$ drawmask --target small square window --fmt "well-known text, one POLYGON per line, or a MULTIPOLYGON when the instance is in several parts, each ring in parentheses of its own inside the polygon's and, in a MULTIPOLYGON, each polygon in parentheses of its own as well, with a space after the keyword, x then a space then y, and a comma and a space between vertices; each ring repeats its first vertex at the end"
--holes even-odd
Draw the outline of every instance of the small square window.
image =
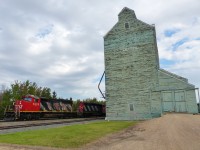
POLYGON ((134 109, 133 104, 129 104, 130 110, 130 111, 134 111, 134 109))
POLYGON ((129 27, 129 23, 127 21, 125 24, 125 28, 128 29, 129 27))

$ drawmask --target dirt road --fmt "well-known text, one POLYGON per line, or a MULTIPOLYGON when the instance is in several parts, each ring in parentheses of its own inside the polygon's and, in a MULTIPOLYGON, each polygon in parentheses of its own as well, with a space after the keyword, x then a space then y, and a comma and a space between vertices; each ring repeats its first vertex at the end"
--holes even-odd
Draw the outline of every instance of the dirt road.
POLYGON ((135 127, 131 128, 126 131, 103 139, 92 146, 88 149, 109 150, 165 150, 200 150, 200 115, 182 114, 167 114, 162 117, 146 121, 140 123, 135 127))
MULTIPOLYGON (((96 142, 92 143, 81 149, 84 150, 200 150, 200 115, 182 114, 167 114, 162 117, 142 122, 135 126, 127 129, 118 133, 105 137, 96 142)), ((11 149, 24 150, 31 150, 35 149, 40 150, 49 150, 49 148, 33 147, 22 147, 16 146, 0 145, 0 150, 7 150, 11 149)))

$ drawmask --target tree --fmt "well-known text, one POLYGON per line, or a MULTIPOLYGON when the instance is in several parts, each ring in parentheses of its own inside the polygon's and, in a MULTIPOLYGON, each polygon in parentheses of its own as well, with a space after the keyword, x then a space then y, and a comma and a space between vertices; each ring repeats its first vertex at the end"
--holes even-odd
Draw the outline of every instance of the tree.
POLYGON ((100 101, 96 99, 98 98, 85 98, 87 99, 80 100, 80 99, 73 101, 73 107, 72 105, 73 111, 77 111, 79 104, 82 100, 82 102, 92 103, 101 104, 105 105, 106 103, 106 101, 100 101))
POLYGON ((16 81, 12 84, 10 89, 7 89, 0 93, 0 118, 3 114, 4 110, 7 105, 11 105, 12 104, 14 100, 23 98, 21 97, 28 94, 30 94, 35 95, 39 97, 43 97, 51 99, 52 98, 56 99, 56 94, 55 90, 54 93, 51 93, 51 89, 47 87, 39 87, 35 82, 31 82, 28 80, 24 82, 16 81))
POLYGON ((93 97, 95 98, 89 98, 82 100, 85 102, 92 103, 103 104, 107 103, 104 101, 100 101, 96 99, 98 98, 93 97))
POLYGON ((51 98, 56 99, 57 95, 55 91, 53 91, 53 97, 51 98))
POLYGON ((79 104, 81 101, 79 98, 78 100, 74 101, 73 100, 72 111, 77 111, 79 104))
POLYGON ((12 100, 13 100, 11 96, 11 91, 12 90, 9 89, 5 90, 2 94, 2 99, 0 103, 0 118, 3 118, 4 111, 7 105, 8 106, 12 104, 12 100))
POLYGON ((51 89, 46 87, 42 88, 42 89, 40 97, 51 98, 52 98, 51 91, 51 89))
MULTIPOLYGON (((11 84, 11 94, 14 99, 19 99, 23 96, 29 94, 35 95, 39 97, 41 97, 52 98, 51 89, 47 87, 38 87, 38 86, 35 82, 31 82, 28 80, 24 82, 15 81, 15 83, 13 84, 11 84)), ((55 96, 54 94, 54 98, 56 98, 55 96)))

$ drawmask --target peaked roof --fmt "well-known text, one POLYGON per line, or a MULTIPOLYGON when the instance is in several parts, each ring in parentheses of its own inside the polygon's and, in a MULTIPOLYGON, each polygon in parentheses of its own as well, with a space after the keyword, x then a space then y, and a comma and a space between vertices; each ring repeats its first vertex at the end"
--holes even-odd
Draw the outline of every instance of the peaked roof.
POLYGON ((155 26, 154 25, 150 25, 136 18, 136 16, 134 10, 131 9, 127 7, 124 7, 120 12, 118 15, 118 21, 104 36, 104 38, 115 28, 120 20, 120 18, 123 18, 123 14, 126 13, 127 14, 128 12, 129 16, 132 16, 132 18, 137 20, 139 22, 146 25, 147 26, 155 28, 155 26))
POLYGON ((161 68, 159 68, 159 71, 164 72, 164 73, 172 76, 184 81, 188 83, 188 79, 181 76, 173 73, 161 68))
POLYGON ((193 88, 196 86, 190 83, 188 83, 188 79, 178 75, 170 72, 160 68, 159 69, 158 71, 162 72, 167 75, 177 79, 180 81, 181 81, 189 85, 190 86, 194 87, 193 88))
POLYGON ((124 7, 120 12, 118 15, 119 16, 125 11, 129 11, 133 16, 135 19, 136 17, 134 10, 131 9, 127 7, 124 7))

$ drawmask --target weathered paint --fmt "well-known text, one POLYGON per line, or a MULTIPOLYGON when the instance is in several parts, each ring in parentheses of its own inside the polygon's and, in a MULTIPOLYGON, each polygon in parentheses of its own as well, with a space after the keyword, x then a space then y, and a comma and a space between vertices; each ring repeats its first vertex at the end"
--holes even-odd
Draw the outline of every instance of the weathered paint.
MULTIPOLYGON (((106 96, 106 112, 108 120, 132 120, 149 119, 155 117, 161 116, 163 112, 162 90, 168 90, 175 86, 180 89, 184 88, 183 86, 190 86, 188 83, 184 84, 180 83, 176 83, 176 80, 170 76, 168 80, 165 79, 163 75, 165 71, 159 68, 159 63, 155 29, 154 25, 150 25, 143 22, 137 19, 134 11, 130 9, 125 7, 118 15, 119 20, 114 26, 104 37, 105 72, 106 96)), ((187 83, 187 79, 178 76, 177 75, 175 79, 182 80, 187 83)), ((180 104, 178 108, 182 109, 182 104, 180 104)), ((171 75, 168 71, 167 74, 171 75)))
MULTIPOLYGON (((157 50, 155 34, 155 30, 154 26, 145 23, 137 19, 135 15, 134 11, 125 7, 119 15, 119 20, 117 24, 112 28, 104 38, 105 58, 106 92, 106 97, 107 101, 106 106, 107 119, 131 120, 144 119, 152 118, 151 111, 151 90, 155 90, 158 83, 158 74, 157 70, 159 66, 158 59, 158 54, 157 50), (133 106, 133 110, 130 110, 130 106, 133 106)), ((159 99, 158 95, 154 94, 152 99, 159 99)), ((153 108, 156 110, 159 108, 153 108)))
POLYGON ((162 97, 163 111, 178 112, 196 113, 198 112, 196 100, 195 90, 195 86, 191 84, 189 84, 187 79, 162 69, 159 69, 158 73, 159 77, 159 90, 163 91, 162 92, 162 97))

